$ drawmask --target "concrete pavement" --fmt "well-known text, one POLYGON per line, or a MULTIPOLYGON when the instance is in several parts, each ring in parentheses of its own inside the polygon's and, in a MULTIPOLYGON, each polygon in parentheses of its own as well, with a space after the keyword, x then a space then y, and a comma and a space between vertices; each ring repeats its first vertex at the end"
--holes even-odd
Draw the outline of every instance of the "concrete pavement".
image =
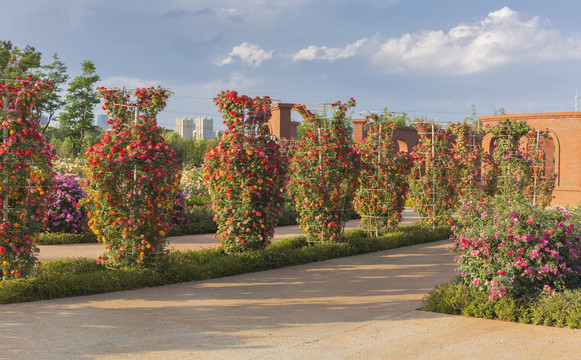
POLYGON ((581 331, 528 325, 437 314, 418 311, 423 295, 435 286, 454 277, 454 263, 446 249, 447 240, 380 252, 224 278, 130 291, 20 304, 0 305, 0 359, 337 359, 581 359, 581 331))

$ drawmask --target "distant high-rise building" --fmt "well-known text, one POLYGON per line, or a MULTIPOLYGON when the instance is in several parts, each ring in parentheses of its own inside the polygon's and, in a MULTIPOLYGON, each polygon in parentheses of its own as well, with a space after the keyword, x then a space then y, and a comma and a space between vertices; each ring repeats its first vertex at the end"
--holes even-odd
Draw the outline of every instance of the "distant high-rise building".
POLYGON ((194 132, 195 133, 194 137, 199 140, 204 139, 209 140, 214 139, 215 135, 213 128, 213 118, 209 117, 197 117, 194 132))
POLYGON ((101 114, 97 116, 96 123, 97 126, 102 129, 105 130, 108 128, 107 119, 108 121, 108 116, 103 114, 101 114))
POLYGON ((193 134, 194 130, 194 124, 192 119, 184 117, 185 118, 177 118, 176 121, 176 130, 182 138, 187 139, 192 139, 193 134))

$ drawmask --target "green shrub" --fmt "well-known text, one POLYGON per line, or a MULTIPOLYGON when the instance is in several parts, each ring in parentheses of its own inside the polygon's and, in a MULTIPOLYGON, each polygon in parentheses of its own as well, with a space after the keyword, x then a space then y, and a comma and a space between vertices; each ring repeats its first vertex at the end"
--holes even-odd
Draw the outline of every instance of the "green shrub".
POLYGON ((440 285, 424 296, 422 310, 456 315, 460 314, 474 317, 517 322, 528 324, 567 327, 577 329, 581 328, 581 290, 567 290, 561 293, 543 295, 535 300, 506 296, 494 301, 489 300, 487 292, 469 287, 457 280, 440 285))
POLYGON ((215 212, 208 207, 203 205, 195 205, 193 206, 188 206, 185 216, 185 220, 181 223, 171 229, 168 236, 176 236, 200 234, 211 233, 215 233, 217 230, 217 226, 214 220, 215 212))
POLYGON ((97 236, 90 232, 81 234, 67 233, 41 233, 39 236, 39 245, 53 245, 68 244, 91 243, 97 243, 97 236))
POLYGON ((124 268, 112 270, 98 264, 93 260, 82 258, 47 261, 35 267, 29 278, 0 281, 0 303, 12 303, 100 293, 214 278, 302 264, 368 252, 384 250, 399 246, 424 242, 443 240, 450 231, 443 228, 435 231, 410 227, 400 227, 403 229, 379 238, 368 237, 363 230, 346 231, 342 242, 327 242, 309 246, 304 235, 280 240, 261 250, 244 253, 228 254, 215 249, 205 249, 173 252, 162 258, 157 271, 135 268, 124 268))

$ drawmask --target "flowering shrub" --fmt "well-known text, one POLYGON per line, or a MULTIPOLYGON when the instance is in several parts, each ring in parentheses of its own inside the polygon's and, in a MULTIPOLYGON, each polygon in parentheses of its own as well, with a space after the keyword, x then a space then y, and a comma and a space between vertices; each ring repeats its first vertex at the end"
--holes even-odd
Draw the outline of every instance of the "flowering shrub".
POLYGON ((62 174, 56 171, 53 181, 54 187, 52 197, 52 202, 48 208, 46 232, 56 232, 80 234, 84 232, 83 228, 87 221, 86 211, 80 205, 80 201, 87 195, 80 184, 77 176, 73 174, 62 174))
POLYGON ((237 252, 262 249, 269 244, 283 207, 283 195, 282 191, 285 187, 288 167, 288 158, 281 156, 279 144, 267 132, 266 126, 271 114, 270 110, 271 102, 269 97, 261 97, 251 98, 233 91, 223 91, 213 100, 222 113, 226 130, 217 147, 211 148, 206 152, 204 166, 204 178, 212 200, 212 207, 216 214, 215 218, 221 243, 220 247, 227 252, 237 252))
MULTIPOLYGON (((459 204, 464 200, 477 201, 481 199, 483 195, 479 188, 479 184, 481 176, 481 168, 483 160, 484 152, 480 146, 483 133, 478 131, 475 127, 466 123, 459 123, 448 126, 447 130, 454 138, 454 146, 453 150, 454 166, 452 173, 454 181, 456 185, 456 198, 459 204)), ((483 184, 485 188, 488 186, 483 184)))
POLYGON ((50 201, 49 196, 52 185, 51 160, 51 146, 39 133, 39 120, 36 114, 36 105, 43 95, 51 91, 51 84, 40 81, 34 81, 29 75, 25 80, 18 80, 0 83, 0 123, 2 127, 0 134, 2 141, 0 145, 0 208, 2 219, 0 223, 0 267, 3 279, 18 278, 28 274, 36 259, 38 235, 43 226, 47 207, 50 201))
POLYGON ((179 183, 179 169, 174 154, 162 137, 162 130, 156 123, 155 115, 165 107, 169 92, 162 88, 137 89, 134 94, 136 99, 132 102, 128 91, 124 90, 99 88, 99 93, 103 96, 104 102, 103 108, 110 116, 109 122, 114 124, 112 130, 107 131, 100 141, 87 151, 87 179, 84 184, 88 197, 85 202, 89 211, 89 226, 98 237, 98 241, 106 243, 106 253, 100 256, 98 262, 112 267, 135 266, 155 267, 158 256, 164 253, 166 246, 165 236, 171 226, 172 210, 177 199, 176 194, 179 183))
POLYGON ((411 166, 411 157, 406 153, 397 153, 393 145, 392 132, 398 125, 388 119, 380 118, 376 113, 368 116, 365 126, 367 135, 358 150, 362 161, 362 166, 357 190, 354 197, 353 203, 355 210, 361 217, 361 226, 369 231, 377 233, 379 229, 386 228, 394 229, 399 222, 405 203, 408 187, 407 179, 411 166))
POLYGON ((536 132, 524 121, 514 121, 506 118, 490 129, 494 139, 495 148, 493 154, 494 163, 498 170, 498 181, 496 192, 507 197, 520 197, 524 194, 529 201, 546 207, 551 201, 555 178, 554 173, 545 175, 544 161, 544 144, 548 136, 547 132, 536 132))
POLYGON ((333 104, 334 114, 332 119, 328 119, 317 116, 302 105, 294 106, 304 120, 303 125, 306 130, 306 137, 298 143, 291 164, 289 190, 294 199, 299 215, 298 224, 307 232, 307 241, 333 241, 339 239, 347 218, 348 211, 352 208, 351 199, 357 186, 360 164, 359 156, 352 146, 350 140, 346 137, 347 129, 345 124, 347 110, 355 106, 355 101, 351 99, 346 103, 337 102, 333 104))
POLYGON ((411 172, 409 188, 409 197, 413 203, 414 211, 422 217, 422 222, 430 224, 450 222, 452 213, 456 206, 457 200, 458 177, 455 172, 456 163, 452 150, 452 141, 447 131, 439 126, 428 122, 420 122, 416 124, 420 141, 411 154, 414 160, 411 172))
POLYGON ((192 198, 204 197, 209 196, 209 194, 204 182, 204 169, 201 167, 187 166, 182 169, 181 176, 181 180, 180 187, 186 199, 188 200, 192 198))
POLYGON ((555 174, 554 169, 550 169, 549 174, 545 173, 545 166, 544 162, 545 152, 544 154, 545 143, 549 137, 548 131, 543 132, 531 130, 525 136, 525 144, 523 152, 524 156, 528 159, 529 163, 528 180, 526 185, 525 192, 534 204, 546 207, 551 203, 553 190, 555 185, 555 174))
POLYGON ((531 298, 547 292, 562 291, 567 288, 578 287, 581 283, 581 229, 578 224, 572 223, 569 214, 562 209, 548 210, 532 205, 525 201, 507 203, 507 198, 497 197, 487 202, 465 202, 460 211, 460 226, 454 228, 451 250, 455 257, 463 283, 470 287, 488 292, 491 301, 506 295, 531 298))

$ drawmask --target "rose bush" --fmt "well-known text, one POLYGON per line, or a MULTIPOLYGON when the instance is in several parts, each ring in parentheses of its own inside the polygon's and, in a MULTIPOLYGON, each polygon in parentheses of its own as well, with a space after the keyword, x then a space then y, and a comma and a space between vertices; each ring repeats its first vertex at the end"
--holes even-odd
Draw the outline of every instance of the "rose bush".
POLYGON ((554 171, 545 175, 544 156, 544 145, 549 136, 547 132, 537 132, 524 121, 517 121, 505 119, 489 129, 493 137, 494 144, 493 159, 498 175, 496 193, 508 198, 525 196, 530 201, 540 205, 547 206, 551 201, 555 178, 554 171))
POLYGON ((376 234, 380 229, 387 228, 394 229, 400 221, 401 214, 405 206, 405 201, 408 189, 407 179, 412 164, 411 157, 405 152, 396 152, 392 138, 392 132, 398 126, 388 118, 380 117, 376 114, 371 114, 366 119, 365 129, 367 135, 363 142, 358 149, 361 159, 362 166, 357 189, 353 202, 355 211, 361 216, 361 226, 367 230, 376 234))
POLYGON ((218 145, 214 148, 210 148, 206 153, 204 161, 204 179, 212 200, 212 207, 216 214, 215 218, 222 249, 227 252, 238 252, 263 249, 269 244, 283 208, 283 191, 286 183, 288 167, 288 159, 281 155, 279 143, 268 133, 266 125, 271 115, 271 101, 269 97, 259 97, 251 98, 233 91, 222 91, 214 100, 223 116, 226 129, 218 145))
POLYGON ((307 233, 308 242, 319 241, 334 241, 340 238, 349 211, 352 207, 352 198, 356 188, 360 167, 360 159, 347 136, 346 122, 348 109, 355 107, 355 101, 351 99, 346 103, 337 102, 333 104, 334 113, 332 118, 328 119, 316 115, 303 105, 296 105, 295 108, 304 120, 303 125, 306 130, 306 137, 298 143, 291 161, 289 191, 294 199, 299 216, 298 223, 307 233))
POLYGON ((98 90, 104 100, 103 108, 110 116, 109 123, 113 123, 112 130, 107 131, 100 141, 87 151, 87 178, 84 184, 88 197, 85 202, 89 212, 89 225, 100 241, 106 245, 106 252, 98 258, 98 262, 111 267, 138 266, 155 267, 158 259, 166 250, 166 233, 170 230, 173 205, 178 202, 177 191, 179 184, 179 170, 174 151, 170 149, 162 136, 162 130, 157 124, 155 116, 163 109, 170 94, 165 88, 138 89, 134 92, 135 100, 131 100, 131 94, 128 90, 99 88, 98 90))
MULTIPOLYGON (((549 137, 549 131, 536 131, 532 128, 525 136, 525 144, 523 154, 528 160, 529 164, 528 180, 525 192, 534 204, 546 207, 549 206, 553 197, 552 193, 555 186, 556 175, 552 163, 547 168, 545 165, 545 145, 549 137)), ((551 148, 549 151, 553 151, 551 148)))
POLYGON ((469 287, 486 292, 492 301, 507 295, 515 297, 533 298, 545 293, 578 287, 581 283, 581 228, 578 223, 573 222, 568 212, 562 209, 547 210, 531 204, 525 199, 511 200, 498 196, 486 202, 465 202, 460 210, 459 225, 453 228, 454 234, 451 238, 452 243, 451 250, 457 263, 462 282, 469 287))
MULTIPOLYGON (((481 140, 484 134, 473 126, 466 123, 457 123, 448 125, 447 130, 453 137, 453 155, 454 159, 453 180, 456 184, 456 200, 460 205, 463 200, 472 201, 477 201, 482 199, 485 194, 479 187, 482 171, 482 163, 485 162, 485 154, 481 146, 481 140)), ((483 188, 487 188, 487 184, 483 184, 483 188)))
POLYGON ((14 80, 0 83, 0 123, 2 128, 0 135, 2 141, 0 145, 0 214, 0 267, 3 279, 17 278, 27 275, 36 261, 38 236, 45 222, 46 209, 49 203, 52 185, 51 154, 52 148, 39 132, 40 126, 36 105, 44 95, 52 90, 52 85, 42 81, 35 81, 29 76, 24 80, 14 80))
POLYGON ((456 160, 453 155, 452 146, 452 139, 447 131, 436 124, 420 121, 416 125, 420 139, 419 143, 415 146, 412 153, 413 161, 409 185, 409 196, 413 204, 414 211, 421 216, 422 222, 427 224, 442 223, 448 223, 452 221, 451 215, 457 205, 458 179, 456 168, 456 160))

